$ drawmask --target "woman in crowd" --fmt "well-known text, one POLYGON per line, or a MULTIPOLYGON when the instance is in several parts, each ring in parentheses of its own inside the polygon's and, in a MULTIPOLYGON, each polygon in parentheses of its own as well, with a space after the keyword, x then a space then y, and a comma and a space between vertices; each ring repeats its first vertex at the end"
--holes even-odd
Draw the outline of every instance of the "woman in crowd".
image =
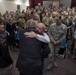
POLYGON ((9 54, 7 41, 6 38, 3 33, 3 25, 4 27, 3 22, 0 18, 0 75, 11 75, 12 64, 13 62, 9 54))

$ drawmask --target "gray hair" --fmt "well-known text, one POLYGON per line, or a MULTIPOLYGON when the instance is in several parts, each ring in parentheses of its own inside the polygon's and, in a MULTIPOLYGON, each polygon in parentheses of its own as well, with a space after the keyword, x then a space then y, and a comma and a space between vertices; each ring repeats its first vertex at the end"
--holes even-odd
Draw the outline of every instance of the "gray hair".
POLYGON ((35 21, 31 19, 32 20, 28 20, 26 24, 26 27, 31 28, 38 26, 37 25, 36 21, 35 21))

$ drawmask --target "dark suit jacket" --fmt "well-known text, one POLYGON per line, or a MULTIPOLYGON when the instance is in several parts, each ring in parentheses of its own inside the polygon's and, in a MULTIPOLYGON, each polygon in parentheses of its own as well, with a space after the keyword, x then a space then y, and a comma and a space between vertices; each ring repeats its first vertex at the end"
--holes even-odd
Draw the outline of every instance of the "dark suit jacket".
POLYGON ((7 45, 5 46, 0 43, 0 68, 5 68, 12 64, 13 62, 9 54, 7 45))
POLYGON ((26 35, 25 37, 24 32, 26 32, 35 31, 33 29, 29 28, 25 30, 22 30, 20 33, 20 51, 19 56, 17 61, 17 65, 16 66, 22 74, 31 75, 41 75, 42 73, 41 74, 42 70, 41 71, 42 67, 42 58, 43 58, 47 56, 48 56, 49 52, 50 54, 50 49, 48 45, 48 44, 43 43, 38 40, 35 38, 26 38, 26 35))
POLYGON ((14 36, 15 25, 14 22, 11 26, 8 22, 6 25, 6 29, 10 34, 10 35, 14 36))

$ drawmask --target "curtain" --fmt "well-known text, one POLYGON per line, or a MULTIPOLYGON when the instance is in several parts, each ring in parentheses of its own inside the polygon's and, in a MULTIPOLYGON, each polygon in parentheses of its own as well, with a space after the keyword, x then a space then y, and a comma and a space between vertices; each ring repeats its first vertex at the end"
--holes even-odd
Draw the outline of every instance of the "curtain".
POLYGON ((71 0, 71 7, 75 7, 74 6, 76 7, 76 0, 71 0))

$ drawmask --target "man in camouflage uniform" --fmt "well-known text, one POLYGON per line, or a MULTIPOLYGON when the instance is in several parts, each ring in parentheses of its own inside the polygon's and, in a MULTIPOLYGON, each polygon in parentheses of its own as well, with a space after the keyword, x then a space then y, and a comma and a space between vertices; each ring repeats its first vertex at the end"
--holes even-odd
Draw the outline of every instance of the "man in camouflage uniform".
POLYGON ((46 13, 44 17, 43 16, 43 20, 42 20, 44 24, 48 27, 50 24, 49 25, 50 20, 50 16, 49 13, 46 13))
POLYGON ((73 35, 74 38, 73 43, 74 47, 73 52, 73 57, 72 55, 71 59, 76 59, 76 23, 75 21, 73 32, 74 30, 73 35))
POLYGON ((55 61, 55 57, 58 56, 58 52, 60 48, 60 45, 64 38, 66 37, 67 29, 66 25, 62 24, 61 20, 61 16, 57 16, 56 18, 55 16, 55 24, 54 22, 51 26, 50 24, 49 33, 49 34, 51 42, 50 44, 51 52, 49 55, 49 59, 50 63, 48 67, 47 66, 47 70, 50 70, 53 66, 57 67, 57 65, 55 61))
POLYGON ((62 21, 64 25, 65 24, 67 27, 67 33, 66 37, 67 43, 67 54, 70 54, 72 51, 72 45, 71 47, 72 43, 73 36, 72 38, 73 34, 72 27, 73 27, 72 20, 68 12, 66 12, 65 14, 64 12, 64 17, 62 21))

